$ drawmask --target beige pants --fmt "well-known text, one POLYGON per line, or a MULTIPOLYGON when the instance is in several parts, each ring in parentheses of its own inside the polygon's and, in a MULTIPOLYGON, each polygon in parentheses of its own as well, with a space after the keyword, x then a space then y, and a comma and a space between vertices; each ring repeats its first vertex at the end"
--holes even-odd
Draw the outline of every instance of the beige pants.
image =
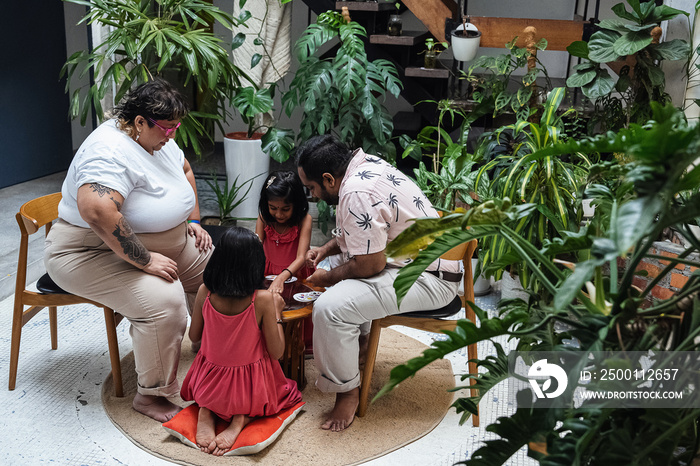
POLYGON ((172 283, 142 271, 118 257, 91 229, 81 228, 60 220, 52 228, 46 241, 45 258, 46 269, 51 277, 59 286, 67 291, 103 304, 117 311, 129 320, 138 381, 138 392, 144 395, 171 396, 178 394, 179 386, 176 376, 180 355, 181 342, 187 325, 188 302, 193 303, 194 296, 202 282, 202 274, 212 250, 200 253, 195 246, 195 239, 187 234, 187 228, 185 223, 167 231, 159 233, 138 234, 139 239, 149 251, 161 253, 177 262, 179 280, 172 283))
POLYGON ((352 279, 344 280, 326 290, 314 303, 312 316, 314 328, 313 335, 314 361, 320 373, 315 385, 323 392, 347 392, 360 385, 360 378, 358 358, 359 350, 359 337, 361 333, 367 333, 372 320, 401 313, 425 310, 438 309, 450 303, 457 294, 459 283, 448 282, 426 273, 422 274, 410 289, 402 302, 401 309, 398 309, 393 283, 398 273, 397 268, 386 268, 377 275, 368 279, 352 279))

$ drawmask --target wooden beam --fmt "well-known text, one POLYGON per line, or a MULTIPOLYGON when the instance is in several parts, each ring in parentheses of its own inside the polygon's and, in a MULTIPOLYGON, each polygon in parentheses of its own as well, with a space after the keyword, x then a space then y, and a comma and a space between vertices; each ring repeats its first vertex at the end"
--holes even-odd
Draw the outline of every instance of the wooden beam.
POLYGON ((470 16, 471 21, 482 33, 480 47, 502 48, 516 36, 519 36, 516 44, 520 47, 524 47, 523 30, 531 25, 537 29, 536 39, 545 38, 548 42, 547 50, 564 50, 573 42, 582 39, 584 25, 587 21, 579 20, 557 20, 514 18, 482 17, 470 16))
POLYGON ((428 29, 433 36, 440 42, 445 41, 445 22, 446 18, 457 18, 459 15, 459 8, 457 4, 454 0, 402 0, 402 2, 428 29))

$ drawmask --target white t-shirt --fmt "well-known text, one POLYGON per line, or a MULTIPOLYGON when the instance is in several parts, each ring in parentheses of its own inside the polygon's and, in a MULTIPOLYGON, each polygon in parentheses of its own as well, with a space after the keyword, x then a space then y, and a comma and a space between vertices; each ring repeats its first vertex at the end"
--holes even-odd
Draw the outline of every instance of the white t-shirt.
POLYGON ((151 155, 129 136, 116 127, 116 120, 108 120, 92 132, 79 148, 70 166, 62 187, 62 199, 59 205, 59 217, 75 226, 90 228, 79 214, 77 203, 77 191, 83 184, 97 183, 116 190, 125 198, 120 210, 136 233, 162 232, 173 228, 186 220, 194 208, 196 200, 194 190, 184 174, 184 153, 173 140, 169 140, 162 148, 151 155))

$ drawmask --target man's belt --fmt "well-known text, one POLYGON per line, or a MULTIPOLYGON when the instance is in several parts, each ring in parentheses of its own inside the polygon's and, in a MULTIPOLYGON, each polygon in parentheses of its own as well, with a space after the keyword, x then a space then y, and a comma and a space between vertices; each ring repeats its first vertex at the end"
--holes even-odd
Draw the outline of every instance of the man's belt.
POLYGON ((463 273, 457 273, 442 271, 427 271, 427 272, 443 280, 450 282, 460 282, 463 277, 463 273))

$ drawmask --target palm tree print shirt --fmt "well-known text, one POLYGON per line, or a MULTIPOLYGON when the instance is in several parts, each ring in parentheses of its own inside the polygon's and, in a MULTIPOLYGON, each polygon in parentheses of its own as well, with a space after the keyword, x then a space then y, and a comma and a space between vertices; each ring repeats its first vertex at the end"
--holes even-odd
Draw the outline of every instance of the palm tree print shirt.
MULTIPOLYGON (((351 160, 341 183, 335 233, 341 250, 346 259, 353 256, 371 254, 383 251, 388 243, 397 236, 412 223, 412 219, 423 217, 438 217, 438 213, 420 189, 410 178, 377 156, 369 155, 358 149, 351 160)), ((430 270, 439 270, 453 272, 460 272, 460 261, 448 261, 440 259, 427 268, 430 270)), ((407 263, 388 263, 387 266, 400 267, 407 263)))

